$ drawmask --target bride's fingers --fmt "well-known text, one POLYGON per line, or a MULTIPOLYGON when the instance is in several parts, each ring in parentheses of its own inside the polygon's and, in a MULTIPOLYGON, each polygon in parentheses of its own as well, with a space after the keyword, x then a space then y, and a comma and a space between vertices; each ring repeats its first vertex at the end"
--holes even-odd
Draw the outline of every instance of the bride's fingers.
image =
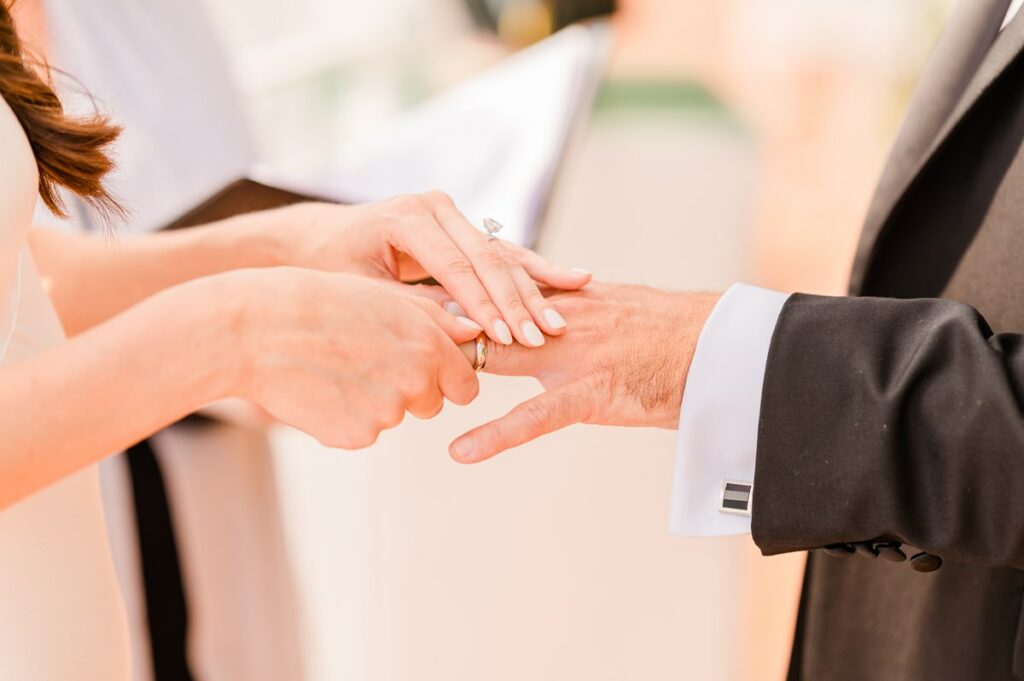
POLYGON ((413 299, 421 309, 425 311, 449 338, 457 344, 473 340, 484 331, 476 322, 468 318, 454 315, 444 310, 436 303, 426 298, 413 296, 413 299))
MULTIPOLYGON (((524 301, 513 277, 513 272, 521 267, 506 253, 503 241, 487 238, 462 215, 448 199, 436 198, 434 202, 435 215, 441 228, 469 259, 479 279, 483 284, 491 300, 496 304, 515 339, 525 345, 533 347, 543 345, 544 337, 539 327, 543 322, 542 318, 534 318, 524 301)), ((528 285, 536 290, 536 285, 531 281, 528 285)))
POLYGON ((449 450, 452 457, 457 461, 465 463, 474 463, 482 461, 513 447, 523 444, 544 435, 585 420, 590 399, 583 384, 574 383, 542 394, 517 406, 505 416, 472 430, 453 441, 449 450))
POLYGON ((538 324, 543 331, 549 335, 556 336, 564 332, 567 324, 564 318, 550 301, 541 293, 528 273, 520 267, 512 269, 512 276, 521 297, 534 319, 538 320, 538 324))
POLYGON ((530 250, 514 244, 505 244, 511 255, 523 268, 533 280, 548 287, 563 290, 577 290, 583 287, 591 281, 592 277, 591 273, 585 270, 569 268, 553 264, 543 257, 530 250))
POLYGON ((500 310, 496 306, 467 255, 463 253, 438 224, 435 218, 394 225, 389 240, 393 247, 414 257, 448 292, 451 298, 459 301, 475 321, 484 327, 487 334, 496 341, 508 344, 512 342, 512 336, 500 310))
POLYGON ((444 396, 454 403, 460 405, 465 405, 475 399, 479 391, 479 382, 476 374, 471 367, 471 363, 466 362, 463 354, 458 346, 452 343, 443 343, 438 350, 440 355, 438 365, 437 384, 444 396))
POLYGON ((475 365, 477 356, 476 353, 476 340, 464 342, 459 344, 459 348, 466 360, 471 366, 475 365))

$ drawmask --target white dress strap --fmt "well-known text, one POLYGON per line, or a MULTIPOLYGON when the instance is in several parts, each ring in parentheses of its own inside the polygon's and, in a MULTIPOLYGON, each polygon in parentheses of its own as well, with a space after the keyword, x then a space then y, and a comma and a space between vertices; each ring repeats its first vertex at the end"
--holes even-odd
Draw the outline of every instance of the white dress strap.
POLYGON ((22 282, 21 283, 23 251, 19 251, 13 279, 10 288, 7 304, 0 314, 0 362, 2 362, 5 356, 18 321, 18 314, 20 305, 22 282))

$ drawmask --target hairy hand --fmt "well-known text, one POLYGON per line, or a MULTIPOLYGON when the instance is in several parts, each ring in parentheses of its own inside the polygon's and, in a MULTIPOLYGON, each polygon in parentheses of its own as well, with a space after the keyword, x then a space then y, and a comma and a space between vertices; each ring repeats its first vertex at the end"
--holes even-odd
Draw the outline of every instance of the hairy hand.
POLYGON ((676 428, 685 380, 700 331, 720 295, 708 293, 671 293, 638 286, 593 284, 581 292, 553 294, 549 299, 573 319, 572 327, 540 349, 490 345, 486 371, 497 374, 535 376, 547 391, 515 408, 505 416, 466 433, 451 444, 451 455, 460 462, 476 462, 574 423, 676 428))

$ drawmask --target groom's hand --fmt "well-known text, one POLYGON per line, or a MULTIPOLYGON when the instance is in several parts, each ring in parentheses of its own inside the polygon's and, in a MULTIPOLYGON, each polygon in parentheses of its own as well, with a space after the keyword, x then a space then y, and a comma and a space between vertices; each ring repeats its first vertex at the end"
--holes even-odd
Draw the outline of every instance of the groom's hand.
POLYGON ((564 335, 550 340, 542 349, 490 344, 486 372, 504 375, 528 375, 538 378, 547 391, 521 404, 504 416, 464 434, 452 443, 450 452, 458 462, 477 462, 551 432, 576 423, 676 428, 683 388, 699 334, 719 295, 706 293, 670 293, 637 286, 594 284, 579 292, 554 294, 551 299, 572 323, 564 335))

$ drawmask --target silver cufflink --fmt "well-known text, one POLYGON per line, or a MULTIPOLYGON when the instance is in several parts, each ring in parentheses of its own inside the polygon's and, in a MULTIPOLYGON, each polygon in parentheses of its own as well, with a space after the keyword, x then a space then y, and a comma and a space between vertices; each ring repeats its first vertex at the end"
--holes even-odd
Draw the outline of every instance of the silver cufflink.
POLYGON ((721 512, 747 516, 751 515, 753 492, 753 484, 749 482, 727 480, 723 482, 719 511, 721 512))

